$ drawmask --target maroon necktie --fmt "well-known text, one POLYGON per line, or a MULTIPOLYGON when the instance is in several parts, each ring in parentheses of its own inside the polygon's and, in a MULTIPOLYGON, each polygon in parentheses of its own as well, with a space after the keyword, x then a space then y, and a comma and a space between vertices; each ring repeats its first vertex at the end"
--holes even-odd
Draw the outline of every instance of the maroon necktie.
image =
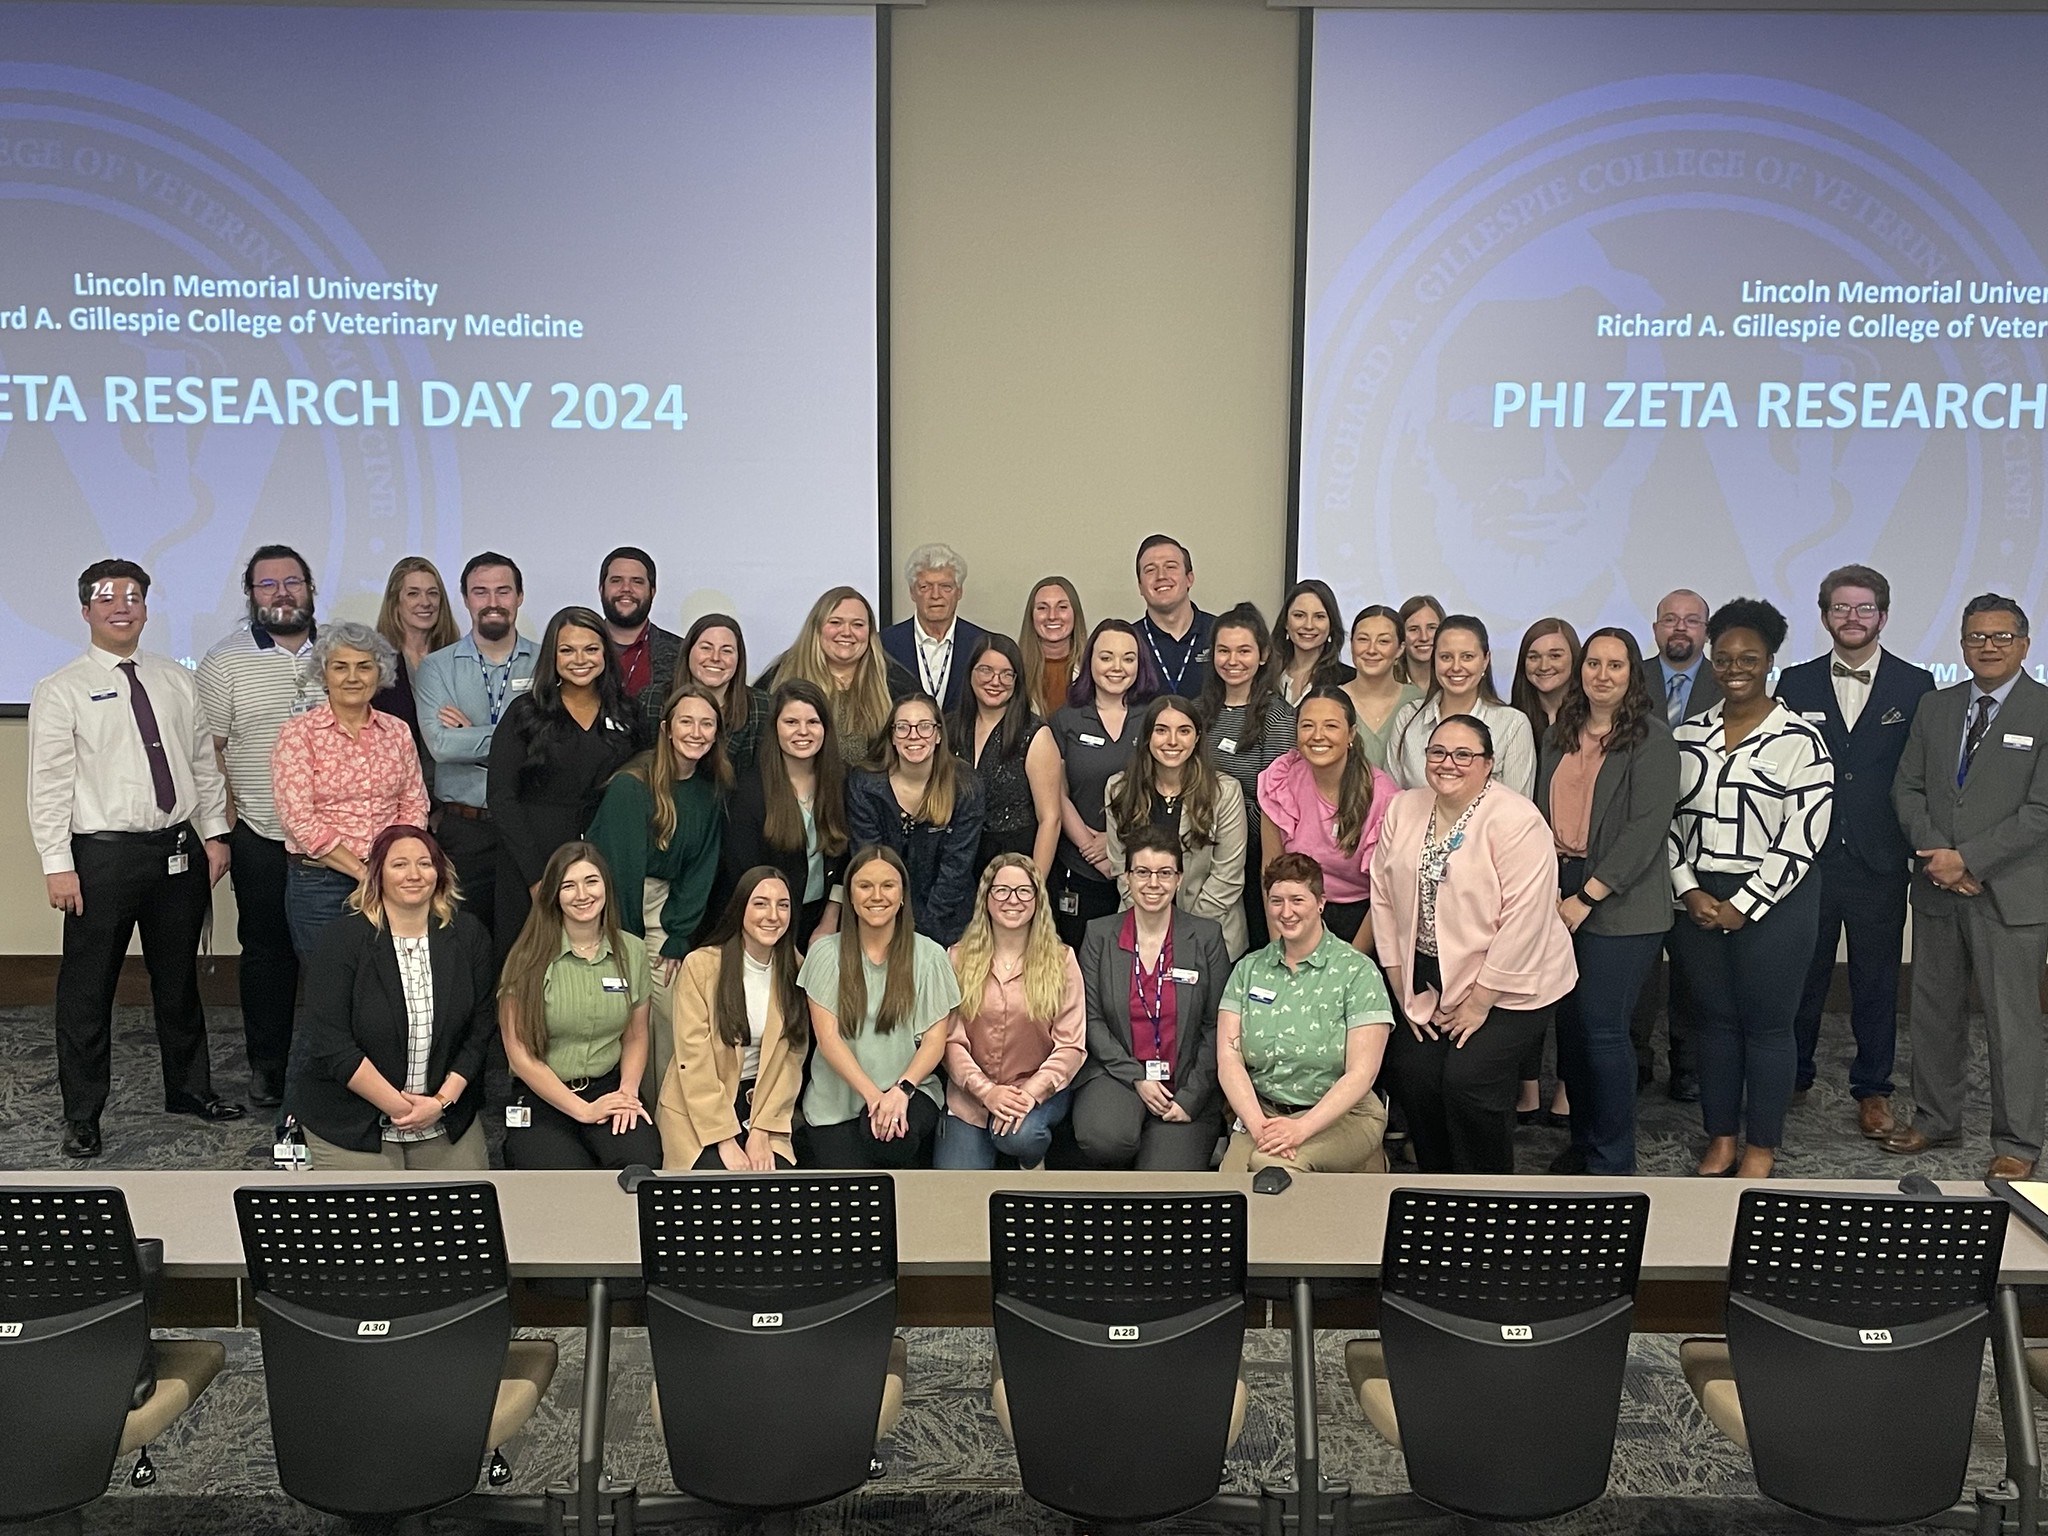
POLYGON ((148 755, 157 806, 161 811, 168 812, 175 806, 176 794, 170 765, 161 740, 161 733, 153 705, 140 677, 136 662, 129 660, 117 664, 129 681, 129 701, 148 755))

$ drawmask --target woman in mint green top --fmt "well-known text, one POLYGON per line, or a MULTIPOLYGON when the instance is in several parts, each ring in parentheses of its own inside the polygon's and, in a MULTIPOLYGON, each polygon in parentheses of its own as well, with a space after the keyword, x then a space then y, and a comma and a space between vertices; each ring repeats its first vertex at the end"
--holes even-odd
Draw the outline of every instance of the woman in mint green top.
POLYGON ((601 852, 588 842, 573 841, 560 846, 548 861, 524 926, 512 946, 499 983, 499 1027, 517 1089, 507 1111, 505 1154, 508 1168, 622 1169, 636 1162, 659 1166, 660 1136, 639 1095, 649 1049, 650 968, 644 942, 620 926, 613 883, 601 852))
POLYGON ((1405 705, 1422 699, 1425 690, 1400 680, 1397 668, 1402 655, 1401 626, 1397 610, 1377 604, 1363 607, 1351 624, 1350 641, 1354 677, 1341 685, 1352 700, 1357 716, 1357 737, 1365 758, 1374 766, 1386 771, 1394 718, 1405 705))
POLYGON ((894 850, 877 846, 856 853, 844 876, 850 922, 842 921, 841 932, 816 938, 797 979, 807 995, 817 1050, 803 1105, 806 1127, 800 1160, 804 1166, 864 1169, 927 1166, 943 1103, 937 1072, 944 1055, 948 1022, 961 994, 951 965, 940 946, 916 932, 904 865, 894 850), (842 954, 850 945, 860 952, 859 967, 841 967, 842 954))

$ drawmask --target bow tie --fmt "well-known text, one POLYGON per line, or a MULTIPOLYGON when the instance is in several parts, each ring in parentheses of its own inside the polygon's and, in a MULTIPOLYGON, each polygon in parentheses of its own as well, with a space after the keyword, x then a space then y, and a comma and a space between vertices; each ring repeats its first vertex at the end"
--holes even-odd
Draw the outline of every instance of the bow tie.
POLYGON ((1870 669, 1853 669, 1836 660, 1831 667, 1832 676, 1838 678, 1852 678, 1866 687, 1871 686, 1872 674, 1870 669))

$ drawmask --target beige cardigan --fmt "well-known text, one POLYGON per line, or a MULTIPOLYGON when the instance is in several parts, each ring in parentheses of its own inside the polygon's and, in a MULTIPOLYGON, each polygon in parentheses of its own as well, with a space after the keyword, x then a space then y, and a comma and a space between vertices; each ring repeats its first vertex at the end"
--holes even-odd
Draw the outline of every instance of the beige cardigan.
MULTIPOLYGON (((657 1112, 665 1171, 686 1171, 693 1167, 705 1147, 741 1134, 733 1110, 741 1081, 743 1048, 724 1041, 711 1019, 722 954, 719 948, 696 948, 681 962, 672 990, 673 1051, 661 1085, 657 1112)), ((794 1163, 789 1133, 802 1073, 802 1054, 791 1049, 778 999, 772 989, 756 1080, 750 1103, 750 1123, 772 1134, 775 1154, 794 1163)))

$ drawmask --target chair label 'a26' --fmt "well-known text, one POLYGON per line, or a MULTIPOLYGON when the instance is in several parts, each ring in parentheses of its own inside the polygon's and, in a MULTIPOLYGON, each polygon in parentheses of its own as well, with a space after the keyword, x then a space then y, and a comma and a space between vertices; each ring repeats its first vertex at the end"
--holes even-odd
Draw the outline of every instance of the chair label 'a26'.
POLYGON ((1865 1345, 1891 1345, 1893 1341, 1891 1331, 1887 1329, 1865 1329, 1859 1331, 1859 1341, 1865 1345))

